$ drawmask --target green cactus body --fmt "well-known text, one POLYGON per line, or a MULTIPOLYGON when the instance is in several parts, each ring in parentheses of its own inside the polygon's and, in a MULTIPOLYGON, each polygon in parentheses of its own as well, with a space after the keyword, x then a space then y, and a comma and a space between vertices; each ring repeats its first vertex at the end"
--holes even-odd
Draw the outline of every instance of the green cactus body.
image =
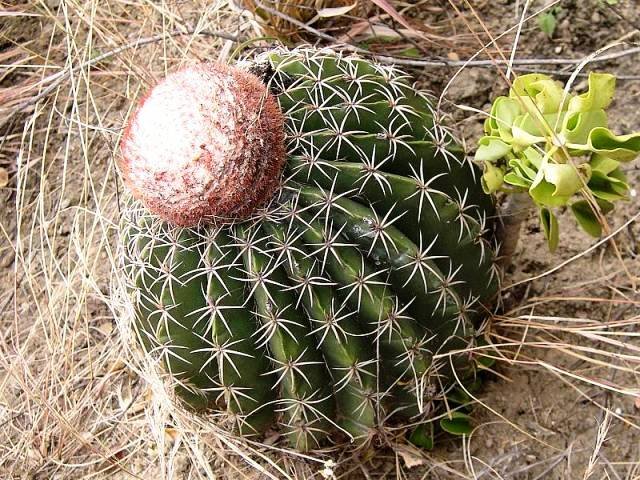
POLYGON ((278 100, 284 119, 287 154, 282 186, 269 205, 240 223, 189 228, 170 226, 134 202, 125 211, 122 231, 128 283, 135 310, 135 330, 144 348, 161 356, 176 385, 176 393, 195 410, 211 410, 234 420, 244 435, 259 434, 278 423, 295 448, 307 450, 319 447, 327 436, 340 432, 361 445, 386 421, 397 417, 425 417, 453 368, 471 369, 469 357, 442 355, 474 342, 475 328, 497 292, 498 278, 486 226, 493 213, 491 198, 482 192, 478 170, 468 162, 450 134, 439 124, 428 97, 409 83, 409 77, 394 68, 320 49, 281 50, 260 54, 251 65, 278 100))

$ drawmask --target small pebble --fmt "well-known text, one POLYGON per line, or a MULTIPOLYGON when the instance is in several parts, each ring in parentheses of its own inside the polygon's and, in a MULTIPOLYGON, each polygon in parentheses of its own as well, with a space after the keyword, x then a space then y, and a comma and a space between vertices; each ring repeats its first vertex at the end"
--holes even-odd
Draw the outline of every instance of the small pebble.
POLYGON ((0 188, 2 188, 8 185, 9 180, 9 176, 8 171, 4 168, 0 168, 0 188))
POLYGON ((460 59, 459 55, 455 52, 449 52, 447 55, 448 59, 454 61, 459 61, 460 59))

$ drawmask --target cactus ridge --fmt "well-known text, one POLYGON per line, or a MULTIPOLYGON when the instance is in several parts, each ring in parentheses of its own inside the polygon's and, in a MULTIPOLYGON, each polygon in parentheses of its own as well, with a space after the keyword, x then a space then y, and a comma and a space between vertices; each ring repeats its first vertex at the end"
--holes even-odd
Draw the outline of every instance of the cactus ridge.
POLYGON ((174 227, 154 217, 136 202, 129 202, 122 220, 125 272, 135 311, 135 332, 144 349, 161 359, 174 382, 177 395, 195 410, 210 410, 236 424, 244 435, 258 435, 277 423, 294 448, 306 451, 319 447, 338 430, 358 444, 366 443, 391 416, 428 420, 435 401, 442 398, 451 382, 451 367, 472 375, 474 361, 447 353, 474 344, 477 325, 499 287, 495 245, 490 244, 488 232, 494 209, 490 198, 482 192, 479 175, 431 105, 430 97, 410 83, 410 77, 395 68, 327 50, 301 48, 293 50, 277 49, 258 55, 252 63, 267 67, 264 80, 278 100, 284 116, 288 157, 281 188, 271 202, 243 223, 192 228, 174 227))

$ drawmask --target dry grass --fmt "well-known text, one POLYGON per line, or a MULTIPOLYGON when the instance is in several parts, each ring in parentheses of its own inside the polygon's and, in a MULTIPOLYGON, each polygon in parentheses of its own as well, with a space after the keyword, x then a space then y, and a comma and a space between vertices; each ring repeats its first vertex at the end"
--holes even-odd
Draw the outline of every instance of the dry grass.
MULTIPOLYGON (((516 371, 533 373, 569 393, 574 402, 564 408, 589 408, 598 425, 589 429, 589 446, 574 448, 539 434, 538 426, 519 421, 491 402, 491 392, 476 397, 478 430, 450 452, 421 453, 398 438, 382 453, 363 452, 357 458, 346 452, 328 451, 304 457, 281 449, 274 437, 261 444, 239 440, 217 426, 173 408, 159 379, 127 339, 126 306, 118 303, 117 258, 118 181, 113 161, 123 122, 140 92, 177 65, 200 60, 226 60, 239 41, 261 35, 248 16, 223 2, 123 0, 35 0, 28 3, 0 2, 0 167, 9 173, 9 186, 0 189, 0 316, 1 336, 0 371, 0 478, 320 478, 334 471, 337 477, 396 478, 549 478, 555 466, 576 456, 580 459, 567 478, 640 478, 640 459, 613 458, 606 446, 613 431, 620 442, 638 442, 639 420, 631 405, 640 405, 640 361, 637 241, 631 236, 638 223, 637 199, 611 227, 611 242, 618 244, 619 257, 603 246, 591 250, 588 243, 575 243, 565 254, 576 258, 552 272, 512 272, 504 292, 507 309, 488 324, 486 355, 496 359, 497 379, 489 389, 509 392, 516 371), (477 450, 476 438, 488 439, 498 431, 516 444, 537 444, 547 457, 509 466, 510 453, 477 450), (590 271, 583 282, 565 282, 580 276, 582 271, 590 271)), ((450 8, 447 19, 423 29, 395 25, 387 14, 369 17, 406 40, 403 46, 447 54, 457 42, 456 56, 468 56, 489 40, 489 34, 468 4, 463 18, 450 8)), ((321 33, 344 40, 369 29, 371 23, 354 17, 342 30, 331 27, 321 33)), ((505 39, 510 46, 519 23, 514 16, 505 39)), ((410 16, 414 7, 396 1, 399 12, 410 16)), ((522 258, 537 258, 529 243, 522 258)), ((425 2, 415 2, 427 10, 440 8, 425 2)), ((497 45, 491 45, 490 56, 499 58, 497 45)), ((387 49, 392 55, 400 50, 397 44, 387 49)))

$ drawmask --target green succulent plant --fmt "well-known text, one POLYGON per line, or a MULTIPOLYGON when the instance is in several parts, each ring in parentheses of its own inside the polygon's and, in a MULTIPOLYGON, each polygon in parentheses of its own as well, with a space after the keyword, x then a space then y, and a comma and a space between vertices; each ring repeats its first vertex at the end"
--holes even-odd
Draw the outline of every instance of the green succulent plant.
POLYGON ((581 94, 573 94, 559 82, 542 73, 518 76, 507 95, 496 98, 484 126, 486 135, 480 139, 475 159, 484 163, 483 186, 487 193, 526 191, 539 209, 540 217, 551 251, 557 246, 559 235, 558 224, 554 208, 569 206, 580 227, 590 235, 599 236, 603 232, 598 212, 605 214, 612 210, 615 202, 627 198, 629 187, 620 165, 636 158, 640 150, 640 133, 616 136, 610 128, 606 111, 612 101, 615 90, 615 76, 603 73, 590 73, 588 83, 588 91, 581 94))
MULTIPOLYGON (((270 50, 236 68, 211 65, 191 67, 174 74, 153 89, 134 114, 123 137, 120 168, 134 197, 122 210, 123 269, 134 317, 134 331, 146 351, 162 360, 178 395, 195 410, 204 410, 235 425, 244 435, 257 435, 278 424, 295 448, 308 451, 342 435, 361 445, 389 422, 417 424, 433 421, 435 405, 449 394, 451 405, 456 405, 454 379, 472 381, 479 361, 464 348, 477 343, 477 329, 495 300, 499 279, 489 222, 495 213, 492 198, 482 191, 479 169, 471 164, 432 108, 429 96, 417 89, 403 71, 325 49, 270 50)), ((465 432, 466 415, 454 411, 442 424, 444 431, 465 432)), ((411 437, 428 444, 421 429, 411 437)))

